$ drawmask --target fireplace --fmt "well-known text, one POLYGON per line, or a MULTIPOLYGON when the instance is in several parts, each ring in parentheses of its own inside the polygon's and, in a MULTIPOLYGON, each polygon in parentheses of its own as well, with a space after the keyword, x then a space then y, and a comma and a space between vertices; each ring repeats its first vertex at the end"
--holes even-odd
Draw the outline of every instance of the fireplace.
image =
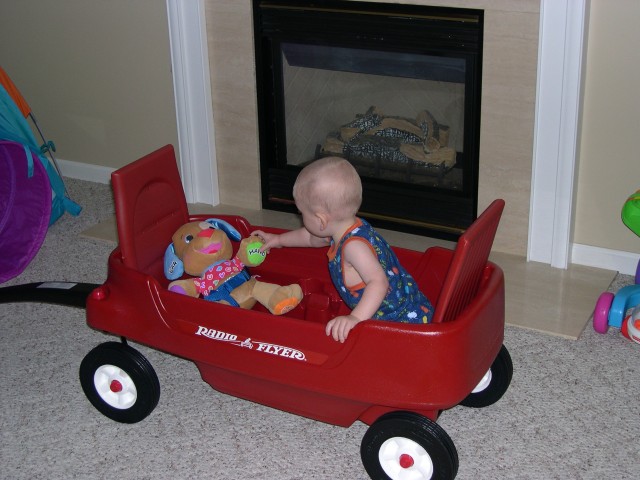
POLYGON ((253 0, 262 199, 262 208, 295 212, 291 191, 297 174, 305 164, 323 156, 338 155, 350 161, 359 172, 363 182, 363 203, 359 214, 376 226, 454 240, 476 219, 477 209, 483 11, 479 10, 361 2, 329 1, 253 0))

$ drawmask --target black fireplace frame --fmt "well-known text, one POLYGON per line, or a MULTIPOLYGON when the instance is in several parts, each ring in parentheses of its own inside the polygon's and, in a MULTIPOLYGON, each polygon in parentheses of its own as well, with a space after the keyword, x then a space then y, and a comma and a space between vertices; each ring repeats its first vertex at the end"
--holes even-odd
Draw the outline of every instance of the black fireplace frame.
POLYGON ((464 154, 458 152, 457 161, 463 172, 462 189, 449 190, 367 178, 363 180, 363 204, 359 214, 378 227, 455 241, 477 217, 483 30, 484 14, 482 10, 337 0, 322 1, 300 0, 253 0, 254 29, 258 109, 259 145, 263 209, 297 212, 290 191, 300 168, 288 164, 284 111, 284 94, 281 59, 281 43, 295 43, 390 51, 459 58, 465 59, 464 154), (403 206, 403 216, 399 216, 397 206, 403 206), (390 199, 398 205, 392 208, 390 199))

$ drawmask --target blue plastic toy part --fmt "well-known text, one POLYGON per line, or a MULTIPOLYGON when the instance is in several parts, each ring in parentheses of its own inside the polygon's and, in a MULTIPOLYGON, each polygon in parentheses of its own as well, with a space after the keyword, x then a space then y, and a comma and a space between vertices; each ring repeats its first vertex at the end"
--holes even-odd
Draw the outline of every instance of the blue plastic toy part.
POLYGON ((613 300, 609 313, 609 326, 620 328, 628 310, 640 304, 640 285, 631 285, 624 287, 617 292, 613 300))

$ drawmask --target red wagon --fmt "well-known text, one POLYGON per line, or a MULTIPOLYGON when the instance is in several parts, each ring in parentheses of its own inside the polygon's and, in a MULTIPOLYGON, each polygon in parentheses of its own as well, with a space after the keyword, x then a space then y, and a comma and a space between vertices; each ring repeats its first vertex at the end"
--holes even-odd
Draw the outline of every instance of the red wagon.
MULTIPOLYGON (((420 252, 399 248, 394 250, 435 306, 434 323, 424 326, 370 320, 357 325, 344 344, 325 336, 325 323, 332 317, 348 312, 329 279, 325 249, 273 249, 263 264, 250 271, 265 281, 281 284, 299 283, 305 295, 300 305, 283 316, 274 316, 257 304, 251 311, 168 292, 163 272, 163 255, 174 231, 185 222, 207 216, 189 216, 172 147, 167 146, 117 171, 112 176, 120 245, 109 255, 107 280, 88 294, 86 305, 88 326, 121 337, 122 341, 102 343, 88 353, 80 366, 80 380, 87 397, 99 411, 118 422, 138 422, 151 413, 160 398, 159 381, 150 363, 125 340, 131 340, 195 362, 204 380, 219 391, 299 415, 346 427, 358 420, 370 425, 362 441, 361 457, 368 474, 375 479, 433 478, 454 479, 458 468, 457 450, 447 433, 435 422, 440 412, 460 404, 473 407, 486 407, 499 399, 508 388, 514 368, 504 342, 504 279, 502 269, 487 260, 505 202, 497 199, 460 238, 455 250, 436 247, 420 252)), ((251 225, 241 216, 217 216, 231 223, 244 237, 256 229, 279 231, 268 227, 251 225)))

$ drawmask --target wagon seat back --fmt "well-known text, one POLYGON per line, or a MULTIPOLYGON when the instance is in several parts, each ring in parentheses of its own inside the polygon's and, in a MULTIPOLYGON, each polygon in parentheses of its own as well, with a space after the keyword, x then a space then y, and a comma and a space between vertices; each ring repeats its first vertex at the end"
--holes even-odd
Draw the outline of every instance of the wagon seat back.
POLYGON ((180 226, 188 221, 189 217, 187 204, 176 161, 173 145, 167 145, 113 172, 111 178, 114 197, 119 244, 123 261, 126 266, 159 279, 163 279, 163 256, 173 234, 180 226))
POLYGON ((448 270, 445 277, 440 294, 436 303, 435 310, 432 322, 436 323, 449 321, 455 319, 469 304, 477 294, 489 256, 505 203, 503 199, 497 199, 489 206, 459 238, 448 270))

